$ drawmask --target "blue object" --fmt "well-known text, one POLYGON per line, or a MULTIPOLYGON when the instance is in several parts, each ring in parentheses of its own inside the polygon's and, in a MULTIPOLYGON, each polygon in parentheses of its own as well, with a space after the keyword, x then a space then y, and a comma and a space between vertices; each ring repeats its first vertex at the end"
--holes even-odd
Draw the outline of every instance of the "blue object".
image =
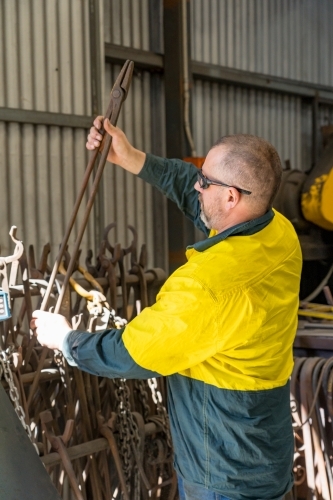
POLYGON ((4 321, 10 318, 11 316, 11 310, 10 308, 8 294, 2 290, 0 290, 0 321, 4 321))

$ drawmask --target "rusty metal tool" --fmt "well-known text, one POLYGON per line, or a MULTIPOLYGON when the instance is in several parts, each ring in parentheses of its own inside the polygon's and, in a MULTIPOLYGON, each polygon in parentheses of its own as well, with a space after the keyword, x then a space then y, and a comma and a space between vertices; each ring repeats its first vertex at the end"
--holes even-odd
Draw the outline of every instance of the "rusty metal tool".
POLYGON ((119 455, 119 452, 116 441, 113 434, 112 430, 100 412, 98 412, 97 417, 98 425, 100 433, 107 439, 115 464, 119 479, 120 485, 124 500, 130 500, 129 494, 127 489, 126 482, 124 474, 122 467, 121 459, 119 455))
MULTIPOLYGON (((58 298, 54 313, 58 313, 60 309, 65 292, 75 265, 78 252, 98 188, 99 183, 101 179, 112 140, 111 136, 107 135, 92 188, 83 218, 74 247, 62 288, 58 298)), ((66 249, 70 234, 74 225, 81 202, 85 193, 98 151, 96 151, 88 164, 80 192, 76 202, 64 237, 50 278, 48 287, 45 293, 40 309, 45 311, 49 299, 62 257, 66 249)), ((105 117, 109 119, 112 125, 116 125, 122 105, 127 96, 132 77, 134 65, 133 61, 127 60, 124 65, 111 91, 111 96, 105 117)), ((29 395, 27 403, 28 408, 38 384, 39 375, 49 350, 45 347, 42 352, 34 381, 30 389, 29 395)), ((104 129, 100 132, 104 134, 104 129)))
MULTIPOLYGON (((59 311, 63 297, 64 292, 74 268, 77 256, 82 239, 88 220, 89 215, 94 201, 103 172, 106 161, 112 141, 112 137, 108 135, 103 140, 104 144, 103 149, 96 174, 93 184, 92 189, 78 234, 67 270, 67 274, 64 281, 62 291, 59 296, 55 309, 55 314, 59 311)), ((127 60, 122 69, 112 89, 110 102, 105 117, 109 118, 112 125, 116 125, 122 105, 127 96, 132 77, 134 64, 133 61, 127 60)), ((66 245, 63 239, 61 247, 65 249, 68 241, 67 237, 66 245)), ((47 300, 47 291, 41 307, 42 310, 44 304, 47 300)), ((61 263, 56 261, 55 267, 61 263)), ((49 282, 54 274, 53 272, 49 282)))
POLYGON ((51 412, 47 410, 40 413, 40 416, 44 433, 51 445, 53 450, 59 453, 62 460, 63 466, 68 476, 72 488, 77 500, 85 500, 80 490, 80 486, 78 482, 69 456, 67 452, 66 445, 70 439, 73 431, 74 424, 74 420, 67 420, 64 433, 60 436, 56 436, 53 431, 51 425, 50 425, 53 419, 51 412))
MULTIPOLYGON (((318 398, 316 402, 316 415, 317 413, 316 423, 318 430, 319 434, 318 438, 319 438, 323 446, 319 446, 320 450, 320 454, 322 454, 322 460, 326 469, 327 476, 327 480, 321 483, 325 483, 326 493, 329 489, 329 494, 330 498, 333 498, 333 476, 330 461, 329 444, 329 440, 327 435, 326 430, 323 424, 323 415, 324 413, 318 398)), ((323 357, 316 365, 313 371, 312 384, 312 390, 313 394, 316 394, 319 382, 321 386, 324 378, 324 369, 331 364, 331 360, 326 361, 323 357)), ((329 423, 325 422, 325 426, 329 423)), ((321 387, 323 395, 323 388, 321 387)), ((312 421, 315 423, 315 420, 312 421)))
POLYGON ((127 225, 128 229, 132 232, 133 236, 133 240, 132 240, 130 245, 126 248, 122 248, 122 253, 118 263, 120 274, 120 284, 122 292, 122 316, 128 321, 128 293, 126 281, 126 277, 124 263, 124 259, 126 255, 131 254, 135 254, 137 246, 137 233, 132 225, 127 225))
MULTIPOLYGON (((146 244, 142 245, 139 260, 137 258, 136 252, 131 252, 131 268, 129 272, 131 274, 137 274, 139 281, 139 287, 135 289, 135 302, 140 301, 140 311, 148 306, 148 295, 147 282, 144 270, 145 270, 147 261, 147 255, 146 244)), ((134 317, 135 311, 133 311, 132 318, 134 317)))
POLYGON ((99 260, 101 264, 101 267, 107 274, 109 285, 110 302, 110 306, 117 312, 117 283, 116 268, 117 264, 121 257, 121 246, 117 243, 114 248, 111 248, 111 258, 109 259, 106 255, 106 242, 107 241, 103 240, 100 249, 99 256, 99 260))

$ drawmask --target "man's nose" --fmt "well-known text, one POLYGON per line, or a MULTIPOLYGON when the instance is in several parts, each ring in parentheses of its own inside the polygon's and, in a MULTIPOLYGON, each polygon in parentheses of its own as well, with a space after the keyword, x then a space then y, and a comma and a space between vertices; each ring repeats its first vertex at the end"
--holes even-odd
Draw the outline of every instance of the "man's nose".
POLYGON ((199 182, 197 180, 195 184, 194 183, 194 187, 198 192, 202 193, 203 191, 203 190, 200 186, 199 182))

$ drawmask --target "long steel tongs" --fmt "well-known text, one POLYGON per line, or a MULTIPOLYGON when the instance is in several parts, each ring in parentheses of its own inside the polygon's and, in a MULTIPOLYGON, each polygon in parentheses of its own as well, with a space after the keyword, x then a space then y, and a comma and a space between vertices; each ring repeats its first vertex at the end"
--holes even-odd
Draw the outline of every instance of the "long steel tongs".
MULTIPOLYGON (((58 254, 43 299, 40 310, 46 310, 59 267, 63 256, 83 198, 87 188, 88 184, 98 153, 101 152, 99 163, 85 211, 71 255, 71 259, 67 268, 67 272, 53 313, 58 313, 60 309, 69 280, 74 269, 78 252, 99 185, 112 141, 112 137, 107 134, 103 139, 103 143, 99 149, 94 152, 87 166, 80 190, 58 254)), ((127 60, 121 70, 112 89, 109 104, 104 117, 109 119, 112 125, 116 125, 118 119, 122 104, 126 98, 132 78, 134 65, 133 61, 127 60)), ((27 404, 28 408, 36 391, 39 380, 41 371, 48 353, 48 348, 44 347, 41 354, 33 382, 30 388, 27 404)), ((104 126, 99 132, 104 136, 104 126)), ((35 338, 31 338, 31 342, 34 342, 35 338)), ((25 363, 29 362, 26 358, 25 363)))
MULTIPOLYGON (((92 189, 74 247, 63 284, 62 289, 57 301, 54 312, 59 312, 61 306, 65 291, 74 268, 78 252, 98 188, 112 141, 112 137, 108 135, 103 139, 102 152, 93 184, 92 189)), ((69 237, 76 219, 79 208, 87 187, 88 181, 92 171, 99 150, 94 154, 87 167, 83 183, 73 210, 73 212, 64 237, 57 257, 53 269, 40 309, 45 310, 47 306, 50 295, 59 267, 62 257, 66 249, 69 237)), ((112 89, 109 104, 104 118, 109 118, 112 125, 116 125, 122 105, 127 96, 132 77, 134 64, 133 61, 127 60, 124 65, 112 89)), ((104 136, 104 128, 99 132, 104 136)))

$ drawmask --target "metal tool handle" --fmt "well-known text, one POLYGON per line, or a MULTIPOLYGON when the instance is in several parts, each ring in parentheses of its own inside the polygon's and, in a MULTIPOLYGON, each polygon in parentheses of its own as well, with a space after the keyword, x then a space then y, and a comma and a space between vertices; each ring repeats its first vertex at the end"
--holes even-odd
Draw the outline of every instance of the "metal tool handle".
MULTIPOLYGON (((73 251, 71 260, 68 266, 61 293, 58 299, 54 312, 59 312, 66 288, 74 268, 76 258, 94 201, 112 141, 111 137, 107 135, 103 147, 103 151, 99 163, 97 171, 85 212, 83 221, 80 227, 73 251)), ((96 150, 93 155, 88 164, 79 194, 77 199, 56 260, 53 269, 49 282, 49 285, 45 293, 40 309, 45 310, 47 306, 62 257, 66 249, 68 241, 78 214, 79 209, 87 188, 89 179, 91 175, 99 150, 96 150)), ((128 90, 131 82, 134 65, 133 61, 127 60, 124 65, 119 75, 111 92, 111 96, 107 110, 104 116, 109 119, 112 124, 116 125, 119 115, 122 103, 126 99, 128 90)), ((104 134, 104 129, 100 132, 104 134)))

